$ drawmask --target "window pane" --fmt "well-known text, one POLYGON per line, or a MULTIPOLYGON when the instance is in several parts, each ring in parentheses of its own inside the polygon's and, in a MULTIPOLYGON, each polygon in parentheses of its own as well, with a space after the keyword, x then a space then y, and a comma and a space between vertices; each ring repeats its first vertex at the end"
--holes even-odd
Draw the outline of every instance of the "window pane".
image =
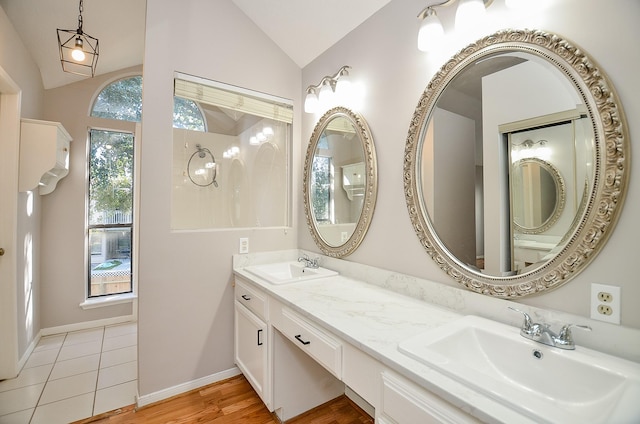
POLYGON ((330 196, 331 188, 331 157, 314 156, 312 165, 311 180, 311 190, 312 208, 317 222, 330 222, 331 218, 330 210, 331 200, 330 196))
POLYGON ((89 230, 89 240, 91 251, 89 297, 128 292, 132 292, 131 277, 131 247, 132 243, 131 232, 131 227, 118 228, 95 228, 89 230))
POLYGON ((174 99, 174 110, 173 127, 198 131, 205 131, 205 123, 201 112, 198 106, 194 101, 175 96, 174 99))
POLYGON ((89 225, 108 224, 132 224, 133 193, 133 134, 100 130, 90 130, 89 205, 89 225))
POLYGON ((136 76, 129 78, 123 79, 110 84, 101 91, 96 100, 92 108, 91 116, 96 117, 137 122, 140 122, 142 113, 142 76, 136 76))

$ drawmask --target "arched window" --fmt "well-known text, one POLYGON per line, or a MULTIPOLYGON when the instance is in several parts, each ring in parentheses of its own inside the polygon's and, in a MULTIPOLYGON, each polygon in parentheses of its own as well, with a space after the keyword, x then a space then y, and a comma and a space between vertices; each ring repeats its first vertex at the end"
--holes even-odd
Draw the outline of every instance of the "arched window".
MULTIPOLYGON (((135 162, 134 133, 101 128, 89 130, 88 147, 89 154, 88 169, 89 178, 87 192, 87 232, 89 265, 88 270, 88 298, 133 292, 133 256, 134 202, 134 168, 135 162)), ((142 117, 142 76, 133 76, 114 81, 100 91, 91 109, 91 116, 100 118, 123 121, 140 122, 142 117)), ((205 131, 204 118, 198 105, 192 100, 174 97, 174 127, 200 131, 205 131)))
POLYGON ((140 122, 142 114, 142 76, 134 76, 116 81, 108 85, 100 92, 95 101, 91 112, 91 116, 109 119, 130 121, 135 122, 140 122))
MULTIPOLYGON (((142 114, 142 76, 134 76, 116 81, 108 85, 100 92, 95 101, 90 116, 110 119, 140 122, 142 114)), ((198 131, 206 131, 204 118, 200 108, 194 101, 178 97, 174 97, 173 127, 198 131)))

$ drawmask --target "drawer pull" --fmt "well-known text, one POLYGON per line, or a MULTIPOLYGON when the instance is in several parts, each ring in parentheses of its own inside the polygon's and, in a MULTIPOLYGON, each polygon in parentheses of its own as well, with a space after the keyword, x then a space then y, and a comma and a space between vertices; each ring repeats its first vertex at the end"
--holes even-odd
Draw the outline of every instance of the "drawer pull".
POLYGON ((263 330, 262 329, 258 329, 260 330, 257 330, 257 345, 259 346, 263 345, 263 342, 261 340, 261 334, 263 330))
POLYGON ((250 301, 251 299, 252 298, 247 295, 245 294, 241 296, 242 298, 243 299, 247 301, 250 301))
POLYGON ((296 335, 295 337, 298 341, 304 345, 309 345, 310 343, 310 341, 304 341, 301 337, 301 335, 296 335))

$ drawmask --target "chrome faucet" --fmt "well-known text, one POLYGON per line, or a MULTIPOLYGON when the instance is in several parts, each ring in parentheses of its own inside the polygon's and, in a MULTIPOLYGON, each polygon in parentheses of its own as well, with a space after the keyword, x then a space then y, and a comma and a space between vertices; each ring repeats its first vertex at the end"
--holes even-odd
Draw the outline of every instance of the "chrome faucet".
POLYGON ((551 330, 549 324, 539 323, 534 323, 529 315, 525 312, 509 306, 510 309, 520 313, 524 316, 524 320, 520 332, 523 337, 543 344, 567 350, 571 350, 575 349, 575 345, 571 331, 571 328, 579 328, 584 330, 591 331, 590 326, 572 324, 564 325, 558 334, 551 330))
POLYGON ((298 258, 298 262, 303 262, 305 268, 311 268, 315 269, 319 268, 319 263, 320 259, 321 258, 317 257, 311 260, 307 254, 303 254, 302 256, 298 258))

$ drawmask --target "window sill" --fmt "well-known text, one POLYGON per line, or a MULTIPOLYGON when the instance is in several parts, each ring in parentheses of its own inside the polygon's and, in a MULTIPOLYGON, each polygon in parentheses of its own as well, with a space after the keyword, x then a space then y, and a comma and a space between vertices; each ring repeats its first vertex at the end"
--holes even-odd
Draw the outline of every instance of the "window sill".
POLYGON ((126 293, 117 295, 107 296, 96 298, 91 298, 86 300, 79 305, 84 310, 126 303, 132 303, 137 300, 137 295, 133 293, 126 293))

